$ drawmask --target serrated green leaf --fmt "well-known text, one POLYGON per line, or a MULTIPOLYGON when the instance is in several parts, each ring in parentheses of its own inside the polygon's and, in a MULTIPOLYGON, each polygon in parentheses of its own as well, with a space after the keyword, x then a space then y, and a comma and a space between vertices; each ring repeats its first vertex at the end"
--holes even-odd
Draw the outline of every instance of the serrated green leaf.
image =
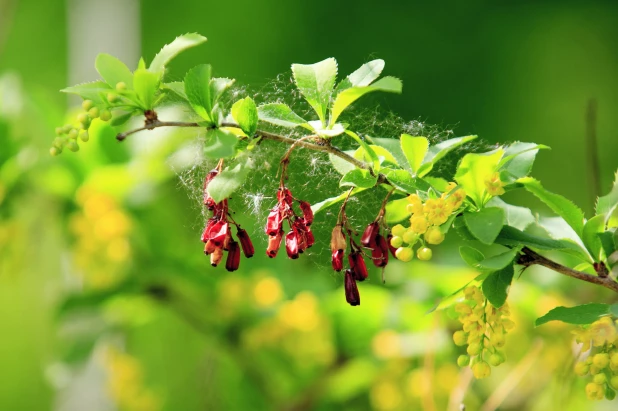
POLYGON ((601 240, 598 235, 599 234, 605 232, 605 215, 597 215, 586 222, 583 228, 581 239, 589 252, 595 261, 600 261, 602 257, 601 252, 603 248, 601 240))
POLYGON ((508 182, 512 182, 529 174, 532 168, 536 155, 540 149, 549 149, 548 146, 531 143, 516 142, 505 147, 504 155, 500 163, 498 168, 503 169, 507 174, 508 178, 502 181, 508 182))
MULTIPOLYGON (((332 206, 345 200, 348 195, 348 191, 345 192, 337 196, 326 199, 311 206, 312 212, 313 210, 314 215, 332 206)), ((357 187, 352 190, 351 196, 363 191, 367 190, 367 188, 359 188, 357 187)))
POLYGON ((188 33, 178 37, 172 42, 164 46, 154 58, 149 67, 149 71, 154 72, 161 73, 169 62, 177 55, 183 51, 201 44, 207 41, 206 37, 200 35, 196 33, 188 33))
POLYGON ((137 113, 136 111, 132 111, 130 112, 114 113, 114 114, 110 122, 110 126, 116 127, 124 124, 132 117, 137 113))
POLYGON ((606 232, 599 233, 598 236, 600 240, 605 256, 609 257, 612 253, 616 251, 615 236, 613 232, 609 231, 604 231, 606 232))
POLYGON ((103 79, 110 87, 115 88, 116 84, 120 82, 124 82, 128 89, 133 89, 133 75, 127 66, 117 58, 105 53, 101 53, 97 55, 95 62, 95 68, 103 79))
POLYGON ((618 171, 615 175, 614 182, 610 191, 607 195, 598 198, 595 210, 597 215, 606 215, 609 219, 609 215, 618 205, 618 171))
POLYGON ((512 265, 510 265, 500 270, 492 273, 483 281, 482 288, 483 293, 490 303, 497 308, 501 307, 506 301, 508 294, 508 290, 512 281, 514 273, 514 269, 512 265))
POLYGON ((203 64, 195 67, 188 71, 185 77, 184 83, 185 85, 185 92, 188 99, 195 112, 201 117, 208 122, 213 123, 215 119, 212 118, 212 97, 210 84, 211 76, 211 66, 207 64, 203 64))
MULTIPOLYGON (((381 165, 388 163, 385 165, 400 167, 395 157, 385 148, 379 145, 369 144, 369 146, 374 152, 378 157, 381 165)), ((363 147, 360 147, 354 152, 353 157, 364 162, 368 162, 373 161, 369 154, 367 154, 363 147)))
POLYGON ((78 95, 86 100, 91 100, 96 103, 102 103, 101 93, 105 93, 105 95, 112 90, 106 82, 100 81, 95 81, 88 83, 84 83, 62 89, 61 92, 78 95))
POLYGON ((355 133, 349 130, 345 130, 345 133, 351 137, 364 149, 368 156, 371 160, 372 167, 375 173, 379 173, 381 165, 379 158, 372 148, 362 139, 355 133))
POLYGON ((280 103, 268 103, 258 107, 258 116, 260 120, 279 126, 290 128, 294 128, 300 126, 307 125, 307 121, 298 115, 287 105, 280 103))
POLYGON ((158 74, 142 69, 135 70, 133 82, 135 91, 141 103, 144 110, 148 110, 153 109, 160 82, 160 77, 158 74))
POLYGON ((206 139, 203 151, 205 156, 214 159, 226 158, 234 155, 236 146, 239 141, 235 135, 228 131, 220 129, 211 129, 206 132, 206 139))
POLYGON ((388 224, 395 224, 407 219, 411 215, 407 210, 407 205, 411 203, 409 203, 406 198, 389 201, 386 205, 385 210, 385 219, 388 224))
POLYGON ((467 195, 473 199, 478 208, 484 205, 486 197, 486 190, 485 181, 495 172, 499 161, 503 154, 503 150, 499 149, 493 152, 480 154, 472 153, 466 154, 462 159, 457 169, 455 179, 460 186, 465 190, 467 195))
POLYGON ((232 168, 227 167, 212 180, 208 185, 208 193, 213 199, 217 203, 231 196, 237 189, 243 185, 254 166, 253 160, 248 156, 244 161, 237 164, 232 168))
POLYGON ((256 106, 254 102, 250 97, 246 97, 246 98, 236 101, 232 107, 231 112, 233 117, 243 131, 250 137, 254 135, 257 129, 258 118, 258 114, 256 106))
POLYGON ((393 186, 399 190, 409 194, 414 193, 418 190, 423 191, 427 191, 431 188, 429 184, 420 178, 415 178, 410 175, 408 171, 399 169, 394 170, 388 168, 384 168, 380 171, 387 177, 387 179, 393 186))
POLYGON ((377 176, 372 176, 369 170, 355 168, 347 173, 341 178, 340 183, 340 187, 349 186, 359 187, 364 188, 370 188, 374 186, 377 182, 377 176))
POLYGON ((523 245, 534 249, 545 250, 559 250, 573 255, 585 261, 589 259, 586 253, 576 244, 568 240, 559 240, 541 237, 526 233, 523 232, 513 227, 508 226, 504 226, 498 237, 495 241, 495 243, 509 246, 516 246, 523 245))
POLYGON ((485 259, 485 258, 482 252, 472 247, 466 246, 460 246, 459 251, 462 258, 471 268, 476 268, 476 265, 485 259))
POLYGON ((381 79, 371 85, 360 87, 354 87, 348 88, 340 92, 336 97, 333 103, 329 120, 329 125, 333 126, 343 111, 358 99, 368 93, 376 91, 380 91, 396 93, 401 93, 402 87, 402 81, 396 78, 388 76, 381 79))
POLYGON ((512 265, 514 260, 518 257, 521 247, 517 247, 503 253, 493 256, 478 262, 474 267, 475 268, 481 270, 497 271, 503 269, 509 265, 512 265))
POLYGON ((384 138, 372 137, 371 140, 374 144, 382 147, 389 151, 396 160, 399 165, 408 171, 411 171, 410 167, 404 154, 401 148, 400 140, 396 138, 384 138))
POLYGON ((564 197, 560 195, 547 191, 538 180, 530 177, 525 177, 516 181, 523 184, 524 188, 550 207, 550 209, 560 216, 572 227, 579 237, 581 237, 583 233, 584 221, 584 212, 572 202, 564 197))
MULTIPOLYGON (((355 168, 355 166, 349 162, 339 157, 329 153, 329 159, 333 167, 339 174, 344 175, 355 168)), ((348 150, 343 152, 349 155, 354 156, 355 151, 348 150)))
POLYGON ((421 166, 429 148, 429 142, 426 137, 413 137, 406 134, 402 134, 400 140, 401 144, 401 148, 413 173, 416 174, 421 166))
POLYGON ((337 93, 351 87, 362 87, 370 84, 379 77, 385 65, 385 60, 377 59, 364 64, 344 79, 337 85, 336 92, 337 93))
POLYGON ((446 179, 438 177, 424 177, 423 180, 424 180, 432 187, 436 190, 440 191, 441 192, 447 192, 449 183, 446 179))
POLYGON ((235 83, 235 79, 223 78, 212 78, 210 81, 210 86, 211 104, 213 108, 225 92, 227 90, 235 83))
POLYGON ((433 146, 430 146, 421 166, 417 174, 422 177, 428 174, 432 170, 434 165, 450 152, 460 146, 468 142, 477 138, 476 134, 470 136, 458 137, 444 141, 433 146))
POLYGON ((144 58, 142 57, 141 57, 138 62, 136 70, 142 69, 146 69, 147 68, 145 62, 144 58))
POLYGON ((536 221, 530 209, 509 204, 505 202, 499 197, 494 197, 489 201, 487 202, 486 207, 497 207, 504 210, 506 218, 506 225, 511 226, 523 231, 531 224, 532 224, 536 221))
POLYGON ((535 323, 536 327, 551 321, 559 321, 571 324, 583 325, 590 324, 603 316, 610 314, 610 305, 599 303, 590 303, 572 307, 566 307, 562 306, 554 308, 544 315, 536 319, 535 323))
POLYGON ((326 124, 326 113, 333 90, 337 74, 337 61, 333 58, 329 58, 311 65, 293 64, 292 69, 294 80, 299 90, 306 100, 316 112, 323 125, 326 124))
POLYGON ((491 207, 493 208, 484 208, 477 212, 472 212, 468 211, 464 212, 464 221, 471 234, 477 239, 483 243, 488 245, 493 244, 500 233, 504 225, 505 217, 504 211, 499 208, 491 207))
POLYGON ((163 83, 162 86, 163 89, 168 90, 174 93, 183 99, 187 101, 188 101, 187 95, 186 95, 184 82, 172 82, 168 83, 163 83))

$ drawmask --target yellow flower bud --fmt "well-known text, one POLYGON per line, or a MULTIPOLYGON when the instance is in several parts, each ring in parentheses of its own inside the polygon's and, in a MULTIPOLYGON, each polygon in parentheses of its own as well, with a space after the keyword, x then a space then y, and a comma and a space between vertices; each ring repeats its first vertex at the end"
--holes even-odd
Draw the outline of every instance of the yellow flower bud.
POLYGON ((480 361, 473 366, 472 369, 474 376, 478 379, 482 379, 490 376, 491 374, 491 368, 488 363, 484 362, 485 361, 480 361))

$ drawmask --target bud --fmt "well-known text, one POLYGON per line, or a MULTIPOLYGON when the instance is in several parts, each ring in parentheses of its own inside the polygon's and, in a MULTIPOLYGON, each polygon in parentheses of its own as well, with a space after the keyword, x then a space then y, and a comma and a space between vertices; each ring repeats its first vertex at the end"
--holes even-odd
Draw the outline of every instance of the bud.
POLYGON ((286 250, 287 254, 290 259, 297 259, 299 256, 299 234, 296 229, 292 229, 286 236, 285 242, 286 244, 286 250))
POLYGON ((313 222, 314 216, 313 212, 309 203, 305 201, 300 201, 299 204, 302 211, 306 226, 310 226, 313 222))
POLYGON ((115 87, 117 91, 123 91, 127 89, 126 83, 124 82, 120 82, 116 83, 115 87))
POLYGON ((82 103, 82 108, 86 111, 90 110, 94 105, 93 101, 91 100, 84 100, 82 103))
POLYGON ((212 254, 215 250, 217 247, 215 243, 211 240, 208 240, 205 245, 204 249, 204 253, 207 255, 212 254))
POLYGON ((331 237, 331 251, 344 250, 348 247, 347 246, 345 236, 343 233, 342 226, 341 224, 337 224, 333 229, 331 237))
POLYGON ((388 251, 389 253, 387 242, 385 238, 381 235, 376 236, 376 245, 372 251, 372 256, 373 262, 376 267, 385 267, 388 263, 388 251))
POLYGON ((265 230, 266 234, 272 236, 276 236, 278 232, 282 229, 283 217, 279 204, 272 209, 267 218, 267 222, 265 230))
POLYGON ((332 257, 331 260, 333 269, 338 272, 342 270, 343 269, 343 265, 344 251, 342 250, 337 250, 332 253, 332 257))
POLYGON ((270 236, 269 239, 268 246, 266 251, 267 255, 271 258, 274 258, 277 254, 280 247, 282 238, 283 238, 284 232, 285 231, 281 230, 276 234, 278 235, 270 236))
POLYGON ((88 115, 92 118, 94 119, 99 117, 100 113, 99 108, 97 107, 93 107, 88 110, 88 115))
POLYGON ((387 236, 387 245, 391 254, 394 258, 398 258, 396 256, 396 252, 397 248, 392 245, 391 242, 393 236, 390 232, 387 236))
POLYGON ((344 285, 346 300, 350 305, 355 306, 360 305, 360 297, 356 282, 353 275, 352 270, 348 269, 345 272, 344 285))
POLYGON ((103 121, 108 121, 112 119, 112 115, 111 111, 107 110, 103 110, 102 112, 101 110, 100 116, 99 118, 103 121))
POLYGON ((241 229, 239 228, 237 231, 237 235, 244 254, 246 258, 251 258, 254 254, 254 248, 249 236, 245 229, 241 229))
POLYGON ((361 253, 359 252, 352 252, 348 257, 351 270, 352 270, 357 281, 364 281, 368 277, 368 273, 365 262, 361 253))
POLYGON ((379 222, 375 221, 369 224, 366 228, 362 236, 360 241, 363 246, 370 248, 375 248, 376 244, 375 238, 379 233, 379 222))
POLYGON ((231 272, 236 270, 239 268, 240 256, 240 248, 238 242, 231 240, 228 246, 229 250, 228 251, 228 255, 226 261, 226 269, 231 272))
POLYGON ((312 232, 309 227, 307 227, 306 236, 306 247, 308 248, 312 247, 315 243, 315 238, 312 232))
POLYGON ((223 249, 219 247, 214 250, 214 251, 210 256, 211 266, 215 267, 219 264, 221 260, 223 255, 223 249))

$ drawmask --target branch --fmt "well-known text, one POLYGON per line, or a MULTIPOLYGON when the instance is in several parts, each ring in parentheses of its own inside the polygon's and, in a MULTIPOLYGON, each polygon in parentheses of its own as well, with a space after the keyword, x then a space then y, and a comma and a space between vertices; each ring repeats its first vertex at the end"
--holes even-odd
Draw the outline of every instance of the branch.
MULTIPOLYGON (((255 134, 263 139, 279 142, 297 147, 301 147, 316 151, 328 153, 338 157, 361 169, 372 170, 370 165, 353 157, 333 146, 326 140, 320 140, 323 144, 318 144, 291 138, 262 130, 257 130, 255 134)), ((143 130, 151 130, 161 127, 205 127, 195 122, 182 122, 162 121, 158 120, 146 121, 144 126, 118 134, 115 139, 122 141, 130 135, 143 130)), ((385 175, 379 173, 377 184, 390 184, 385 175)), ((236 123, 222 123, 219 127, 239 127, 236 123)), ((212 126, 206 127, 207 131, 216 127, 212 126)))
POLYGON ((605 277, 596 276, 569 268, 540 255, 528 247, 524 247, 522 250, 523 254, 518 258, 517 263, 526 267, 536 264, 550 269, 566 276, 602 286, 618 293, 618 282, 617 282, 609 276, 605 277))

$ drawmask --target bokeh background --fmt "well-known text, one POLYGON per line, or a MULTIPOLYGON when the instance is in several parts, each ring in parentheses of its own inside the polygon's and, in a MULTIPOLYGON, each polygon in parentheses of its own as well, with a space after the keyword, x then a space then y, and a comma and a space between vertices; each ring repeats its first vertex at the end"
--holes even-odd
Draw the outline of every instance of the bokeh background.
MULTIPOLYGON (((199 240, 202 215, 194 193, 182 186, 182 176, 188 177, 187 146, 196 133, 148 133, 121 146, 114 141, 92 141, 79 153, 53 158, 47 154, 57 126, 65 123, 78 102, 57 91, 71 84, 97 79, 93 60, 100 51, 116 55, 133 68, 142 54, 149 62, 160 47, 182 33, 196 31, 208 37, 207 43, 178 57, 169 68, 169 77, 180 79, 193 64, 212 63, 216 75, 230 77, 256 90, 282 73, 286 79, 291 62, 310 63, 332 56, 338 58, 340 74, 348 73, 370 58, 384 58, 387 74, 403 78, 404 94, 376 98, 382 111, 440 126, 458 135, 477 134, 489 144, 522 140, 550 145, 553 150, 540 152, 533 173, 547 188, 571 199, 591 213, 597 185, 608 191, 618 162, 618 3, 614 1, 382 1, 206 1, 70 0, 66 1, 0 0, 0 410, 456 410, 462 397, 470 410, 615 409, 610 403, 589 404, 583 397, 583 381, 572 377, 573 348, 569 327, 553 323, 534 330, 532 320, 556 305, 616 301, 607 291, 569 281, 542 269, 528 271, 510 292, 516 328, 506 341, 507 360, 488 380, 474 381, 454 364, 459 351, 449 339, 457 324, 447 313, 425 314, 441 296, 449 294, 475 275, 458 260, 456 237, 435 250, 433 263, 388 266, 386 286, 376 279, 361 286, 362 306, 346 306, 340 278, 308 256, 296 261, 255 257, 234 273, 210 267, 199 240), (597 154, 591 158, 586 137, 586 113, 590 100, 596 101, 597 154)), ((235 207, 244 224, 258 233, 264 217, 245 212, 240 201, 235 207)), ((548 213, 524 192, 507 199, 548 213)), ((333 192, 317 192, 312 200, 332 196, 333 192)), ((258 254, 265 243, 256 239, 258 254)))

